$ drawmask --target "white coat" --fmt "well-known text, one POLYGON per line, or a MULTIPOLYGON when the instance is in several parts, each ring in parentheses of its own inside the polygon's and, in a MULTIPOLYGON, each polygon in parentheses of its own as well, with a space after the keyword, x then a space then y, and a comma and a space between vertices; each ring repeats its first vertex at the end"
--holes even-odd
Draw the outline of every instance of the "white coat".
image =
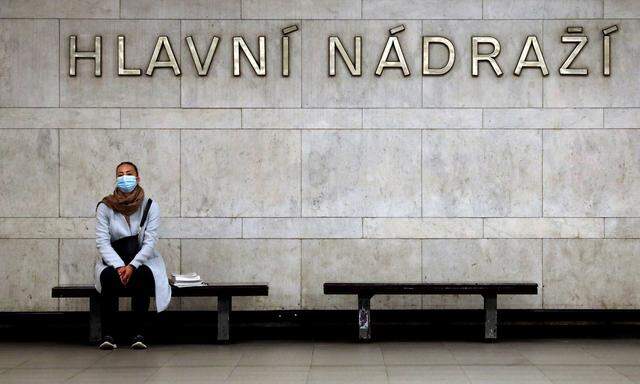
MULTIPOLYGON (((130 226, 127 222, 125 216, 114 211, 104 203, 98 205, 96 215, 96 244, 102 258, 97 261, 95 267, 95 286, 98 292, 101 292, 100 274, 107 266, 120 267, 125 265, 120 257, 111 246, 111 242, 127 236, 131 236, 137 232, 147 200, 146 196, 139 209, 129 217, 130 226)), ((160 222, 160 214, 158 205, 154 199, 149 210, 146 222, 138 234, 140 243, 142 247, 131 263, 136 268, 142 265, 148 266, 153 274, 155 285, 155 292, 156 308, 158 312, 165 310, 169 304, 171 297, 171 289, 169 285, 165 264, 163 258, 155 248, 158 237, 158 230, 160 222)))

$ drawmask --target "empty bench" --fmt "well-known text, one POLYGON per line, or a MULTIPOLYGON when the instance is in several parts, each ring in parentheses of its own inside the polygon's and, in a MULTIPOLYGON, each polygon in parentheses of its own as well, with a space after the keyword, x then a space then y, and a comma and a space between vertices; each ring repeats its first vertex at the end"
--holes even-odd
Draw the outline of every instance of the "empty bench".
POLYGON ((338 295, 358 295, 358 315, 359 337, 361 341, 371 340, 370 300, 375 295, 446 295, 450 294, 461 295, 482 295, 484 299, 485 324, 484 337, 486 341, 493 341, 497 339, 497 294, 504 294, 513 295, 538 294, 538 284, 530 282, 509 283, 505 282, 493 283, 352 283, 338 282, 338 283, 324 283, 324 293, 338 295))
MULTIPOLYGON (((172 297, 217 297, 217 341, 229 341, 229 321, 232 308, 232 296, 268 296, 268 285, 261 283, 238 283, 226 284, 213 284, 202 286, 177 288, 171 285, 172 293, 172 297)), ((90 302, 90 333, 89 338, 91 342, 97 342, 101 336, 101 322, 100 305, 101 295, 97 291, 93 285, 65 285, 52 288, 52 297, 57 298, 89 298, 90 302)), ((127 290, 123 290, 117 294, 120 297, 130 297, 131 293, 127 290)))

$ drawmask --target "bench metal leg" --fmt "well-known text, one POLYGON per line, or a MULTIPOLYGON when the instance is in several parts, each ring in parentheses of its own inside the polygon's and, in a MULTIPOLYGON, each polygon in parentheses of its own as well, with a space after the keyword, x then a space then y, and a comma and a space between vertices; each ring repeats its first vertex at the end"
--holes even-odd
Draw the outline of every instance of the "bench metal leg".
POLYGON ((485 332, 484 337, 485 341, 493 341, 497 340, 497 294, 483 294, 484 301, 485 321, 485 332))
POLYGON ((217 341, 229 341, 229 324, 231 308, 232 304, 232 300, 231 296, 219 296, 218 299, 217 313, 218 317, 217 330, 217 341))
POLYGON ((370 306, 371 295, 358 295, 358 315, 359 337, 359 341, 368 341, 371 339, 370 306))
POLYGON ((101 307, 101 296, 90 296, 90 313, 89 342, 94 343, 98 342, 102 336, 101 307))

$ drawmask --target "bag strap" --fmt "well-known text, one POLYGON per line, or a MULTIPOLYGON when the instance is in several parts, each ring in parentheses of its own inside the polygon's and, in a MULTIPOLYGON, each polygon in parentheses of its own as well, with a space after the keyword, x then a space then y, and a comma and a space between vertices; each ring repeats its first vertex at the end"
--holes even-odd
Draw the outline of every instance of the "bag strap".
MULTIPOLYGON (((150 198, 149 198, 146 203, 139 227, 143 227, 148 215, 148 212, 152 203, 152 199, 150 198)), ((104 203, 101 201, 99 202, 98 202, 96 206, 96 210, 101 203, 104 203)))
POLYGON ((148 212, 150 208, 152 201, 152 200, 150 197, 147 201, 140 224, 140 228, 143 227, 148 215, 148 212))

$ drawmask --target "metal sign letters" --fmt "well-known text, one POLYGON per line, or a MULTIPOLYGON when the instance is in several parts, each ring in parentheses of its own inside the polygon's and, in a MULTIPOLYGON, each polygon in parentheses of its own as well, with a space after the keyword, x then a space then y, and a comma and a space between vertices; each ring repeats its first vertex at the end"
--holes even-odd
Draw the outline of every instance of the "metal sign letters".
MULTIPOLYGON (((117 76, 141 76, 143 72, 148 76, 152 76, 157 69, 167 68, 172 70, 175 76, 180 76, 182 72, 168 36, 158 37, 150 59, 146 68, 126 68, 126 37, 120 34, 117 38, 118 61, 117 76)), ((441 76, 447 74, 454 66, 456 59, 456 48, 451 40, 443 36, 422 36, 422 76, 441 76), (441 45, 448 51, 448 59, 442 67, 431 67, 430 54, 432 45, 441 45)), ((353 36, 351 53, 339 36, 328 36, 328 77, 335 77, 338 73, 336 61, 340 60, 349 74, 355 77, 362 76, 362 36, 353 36)), ((263 77, 267 75, 267 63, 266 36, 260 35, 257 39, 257 52, 251 50, 243 36, 232 36, 233 54, 233 63, 232 74, 236 77, 242 76, 241 65, 241 55, 246 58, 255 75, 263 77)), ((486 63, 498 78, 504 74, 498 60, 501 50, 500 41, 492 36, 471 36, 471 76, 476 77, 480 75, 480 63, 486 63)), ((390 29, 388 37, 373 73, 377 76, 383 76, 385 70, 400 69, 404 76, 411 76, 411 70, 406 60, 398 35, 406 30, 403 24, 390 29)), ((588 68, 572 66, 588 42, 588 37, 583 34, 583 28, 578 26, 566 27, 566 34, 561 36, 561 43, 575 45, 557 70, 561 76, 586 76, 589 72, 588 68)), ((538 39, 535 35, 527 36, 513 71, 514 76, 520 76, 524 69, 539 70, 542 76, 548 76, 550 72, 538 39)), ((77 35, 70 35, 69 40, 69 76, 77 76, 77 60, 93 60, 95 77, 102 76, 102 36, 94 36, 93 51, 77 51, 77 35)), ((193 36, 186 36, 186 41, 194 67, 198 76, 208 76, 212 64, 220 41, 220 36, 212 36, 206 54, 197 50, 193 36)), ((288 77, 290 73, 290 46, 289 35, 299 30, 298 25, 292 25, 282 29, 280 46, 281 50, 281 77, 288 77)), ((619 30, 617 24, 602 30, 603 76, 611 76, 611 35, 619 30)))

